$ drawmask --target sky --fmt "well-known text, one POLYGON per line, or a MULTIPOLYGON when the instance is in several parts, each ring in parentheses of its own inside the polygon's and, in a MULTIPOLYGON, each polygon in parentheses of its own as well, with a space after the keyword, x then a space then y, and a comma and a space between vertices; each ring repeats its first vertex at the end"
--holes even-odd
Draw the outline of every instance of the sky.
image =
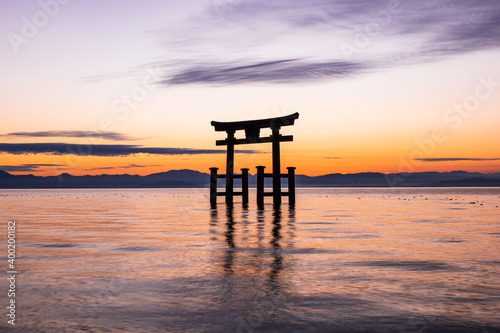
MULTIPOLYGON (((231 121, 276 117, 296 112, 300 114, 294 125, 282 128, 283 135, 294 135, 294 141, 281 143, 281 167, 296 166, 298 174, 319 175, 331 173, 452 171, 457 170, 491 173, 500 171, 500 2, 496 0, 473 1, 359 0, 286 0, 192 0, 188 1, 76 0, 0 0, 0 60, 1 76, 0 169, 13 174, 56 175, 66 172, 74 175, 119 174, 126 173, 143 175, 177 169, 189 169, 207 172, 209 167, 225 168, 225 149, 214 142, 225 137, 225 133, 215 132, 210 121, 231 121)), ((268 143, 236 146, 235 168, 249 168, 252 175, 259 164, 271 168, 271 147, 268 143)))

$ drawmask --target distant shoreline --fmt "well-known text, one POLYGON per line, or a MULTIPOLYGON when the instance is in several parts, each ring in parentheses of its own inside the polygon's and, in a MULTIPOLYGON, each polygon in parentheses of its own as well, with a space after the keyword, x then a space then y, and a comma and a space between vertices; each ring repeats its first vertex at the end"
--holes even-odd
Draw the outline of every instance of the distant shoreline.
MULTIPOLYGON (((378 188, 382 189, 417 188, 499 188, 500 190, 500 186, 485 186, 487 185, 479 186, 425 186, 420 186, 298 186, 295 188, 308 189, 315 189, 320 188, 329 189, 374 189, 378 188)), ((209 187, 28 187, 24 188, 20 187, 12 188, 0 187, 0 191, 3 190, 45 190, 43 189, 52 190, 59 190, 84 189, 95 190, 100 189, 104 190, 121 189, 128 189, 132 190, 137 189, 207 189, 208 191, 209 187)), ((251 186, 250 189, 254 189, 257 187, 251 186)))
MULTIPOLYGON (((55 176, 13 175, 0 169, 0 189, 67 189, 71 188, 78 189, 119 188, 209 188, 210 174, 192 170, 184 169, 152 174, 144 176, 124 174, 116 175, 95 175, 75 176, 65 173, 55 176)), ((303 188, 386 188, 439 187, 500 187, 500 173, 487 174, 483 173, 472 173, 464 171, 443 172, 397 173, 388 174, 369 172, 364 173, 346 174, 335 173, 318 176, 309 176, 297 174, 295 178, 296 188, 303 188)), ((249 175, 249 187, 253 189, 256 185, 256 175, 249 175)), ((241 180, 235 179, 235 187, 239 187, 241 180)), ((287 182, 285 178, 281 186, 286 187, 287 182)), ((222 178, 219 186, 223 187, 224 182, 222 178)), ((270 182, 265 185, 270 186, 270 182)))

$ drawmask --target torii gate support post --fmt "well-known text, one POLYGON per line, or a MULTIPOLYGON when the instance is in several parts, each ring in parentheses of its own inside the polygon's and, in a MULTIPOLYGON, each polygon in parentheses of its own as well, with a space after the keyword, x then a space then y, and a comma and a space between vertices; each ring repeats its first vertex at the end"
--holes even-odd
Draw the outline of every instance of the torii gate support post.
POLYGON ((295 205, 295 167, 287 167, 288 171, 288 187, 289 205, 291 206, 295 205))
MULTIPOLYGON (((217 190, 218 186, 217 181, 218 178, 226 178, 226 175, 224 174, 219 175, 217 171, 218 171, 218 167, 210 167, 210 201, 212 208, 215 208, 217 204, 217 196, 226 196, 225 192, 218 193, 217 190)), ((249 191, 249 177, 248 168, 242 168, 241 171, 242 173, 239 175, 233 175, 233 179, 238 178, 242 179, 242 192, 236 192, 235 193, 233 189, 233 195, 242 195, 242 202, 244 206, 248 205, 249 191)))
POLYGON ((276 127, 272 129, 272 156, 273 178, 273 204, 277 205, 281 204, 281 179, 280 156, 280 136, 279 132, 281 127, 276 127))
POLYGON ((218 168, 216 167, 211 167, 210 170, 211 171, 210 178, 210 202, 212 206, 215 206, 217 202, 217 172, 218 168))
POLYGON ((235 130, 232 131, 227 131, 227 150, 226 173, 226 185, 225 200, 226 204, 233 205, 233 194, 234 172, 234 138, 235 130))

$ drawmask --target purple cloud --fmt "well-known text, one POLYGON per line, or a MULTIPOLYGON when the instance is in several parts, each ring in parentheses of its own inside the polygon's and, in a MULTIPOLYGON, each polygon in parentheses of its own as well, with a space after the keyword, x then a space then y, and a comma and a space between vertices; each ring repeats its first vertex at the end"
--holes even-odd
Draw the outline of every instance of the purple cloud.
MULTIPOLYGON (((145 147, 138 145, 103 145, 56 143, 0 143, 0 152, 14 154, 35 154, 39 153, 43 154, 66 155, 99 156, 124 156, 138 154, 167 155, 188 155, 211 154, 225 154, 226 150, 201 149, 179 148, 145 147)), ((260 153, 253 150, 238 150, 234 152, 247 154, 260 153)))

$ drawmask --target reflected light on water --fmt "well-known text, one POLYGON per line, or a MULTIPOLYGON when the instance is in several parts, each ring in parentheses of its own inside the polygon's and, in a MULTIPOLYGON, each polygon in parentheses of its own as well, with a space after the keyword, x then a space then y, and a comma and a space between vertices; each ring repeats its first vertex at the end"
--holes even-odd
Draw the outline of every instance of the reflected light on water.
MULTIPOLYGON (((251 203, 246 207, 237 202, 231 209, 222 204, 210 208, 207 189, 109 189, 87 190, 0 190, 0 215, 4 221, 17 220, 18 313, 17 332, 399 332, 500 332, 500 311, 499 188, 359 188, 323 189, 298 189, 295 209, 284 202, 278 209, 267 203, 261 210, 251 203)), ((7 325, 5 320, 0 325, 0 331, 6 331, 7 325)), ((5 249, 6 233, 0 238, 5 249)), ((4 280, 0 287, 7 288, 4 280)))

